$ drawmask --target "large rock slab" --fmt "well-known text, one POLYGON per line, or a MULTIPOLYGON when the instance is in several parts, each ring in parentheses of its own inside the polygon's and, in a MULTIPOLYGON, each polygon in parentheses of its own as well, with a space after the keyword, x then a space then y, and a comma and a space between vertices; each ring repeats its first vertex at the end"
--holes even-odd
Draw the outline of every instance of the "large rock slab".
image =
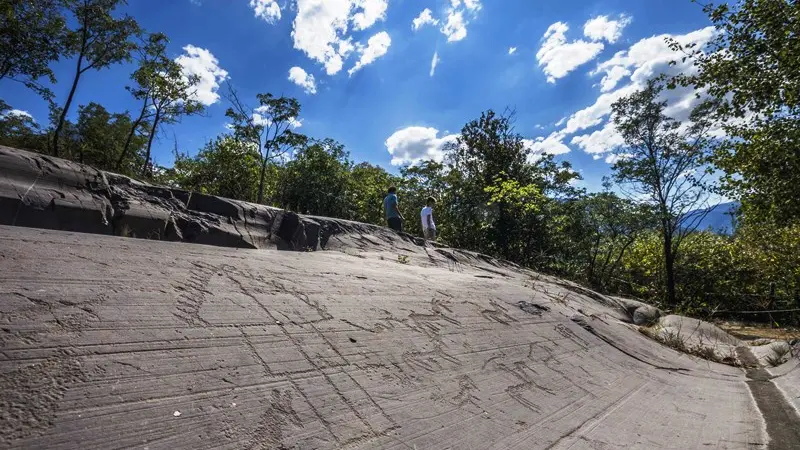
MULTIPOLYGON (((788 370, 750 381, 740 369, 693 358, 645 337, 634 324, 659 315, 642 304, 611 297, 477 253, 443 247, 381 227, 321 217, 310 217, 257 205, 151 185, 54 158, 0 147, 0 447, 105 449, 110 448, 529 448, 790 448, 800 440, 796 418, 781 395, 793 395, 797 371, 788 370)), ((668 327, 673 319, 659 319, 668 327)))
POLYGON ((506 275, 491 274, 478 266, 423 265, 421 259, 403 263, 376 252, 287 252, 241 249, 0 226, 0 356, 0 444, 17 448, 398 448, 714 448, 764 448, 770 439, 741 370, 687 357, 643 336, 634 327, 614 319, 617 308, 527 273, 500 269, 506 275))

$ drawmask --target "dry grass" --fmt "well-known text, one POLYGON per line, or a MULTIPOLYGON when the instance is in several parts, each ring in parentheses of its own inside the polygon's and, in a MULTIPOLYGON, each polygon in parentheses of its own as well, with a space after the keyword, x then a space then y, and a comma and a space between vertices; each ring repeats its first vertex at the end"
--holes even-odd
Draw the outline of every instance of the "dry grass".
POLYGON ((703 359, 723 364, 734 366, 738 366, 739 364, 733 349, 729 349, 729 354, 721 356, 715 347, 706 344, 701 340, 693 345, 679 333, 671 330, 665 330, 657 325, 652 327, 648 327, 642 326, 638 328, 641 333, 666 346, 683 353, 703 359))
POLYGON ((748 324, 732 322, 722 322, 715 324, 720 328, 732 335, 743 340, 770 339, 789 341, 795 339, 800 339, 800 330, 793 328, 772 328, 765 324, 748 324))
POLYGON ((791 348, 788 346, 772 346, 772 354, 766 357, 766 361, 771 367, 776 367, 782 364, 787 361, 786 356, 791 353, 791 348))

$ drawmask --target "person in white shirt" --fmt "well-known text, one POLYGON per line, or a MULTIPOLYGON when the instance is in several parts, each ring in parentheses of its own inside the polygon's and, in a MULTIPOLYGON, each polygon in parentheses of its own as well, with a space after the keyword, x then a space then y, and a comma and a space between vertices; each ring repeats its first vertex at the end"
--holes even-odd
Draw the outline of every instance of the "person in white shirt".
POLYGON ((433 197, 428 197, 426 202, 426 206, 421 210, 421 217, 423 233, 425 239, 430 240, 436 240, 436 229, 432 213, 432 208, 436 201, 433 197))

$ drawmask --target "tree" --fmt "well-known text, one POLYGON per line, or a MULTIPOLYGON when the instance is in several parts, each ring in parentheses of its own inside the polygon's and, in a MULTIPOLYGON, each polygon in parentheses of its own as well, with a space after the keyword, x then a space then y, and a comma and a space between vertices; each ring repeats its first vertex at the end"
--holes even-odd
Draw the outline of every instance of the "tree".
MULTIPOLYGON (((393 184, 399 186, 400 208, 404 216, 412 219, 403 225, 407 232, 418 235, 422 235, 422 225, 419 219, 419 213, 426 204, 427 198, 432 196, 438 200, 434 212, 434 218, 437 223, 437 229, 438 239, 443 242, 448 242, 453 235, 453 213, 457 206, 452 200, 452 191, 448 177, 449 173, 444 164, 429 159, 412 166, 402 167, 400 171, 402 182, 393 184)), ((386 188, 393 183, 389 183, 383 186, 381 198, 386 195, 386 188)))
POLYGON ((796 38, 800 32, 800 3, 794 0, 741 0, 719 4, 709 3, 703 7, 718 31, 707 48, 684 48, 676 42, 670 43, 675 50, 683 50, 698 70, 676 78, 675 82, 705 90, 720 104, 715 113, 727 136, 714 152, 713 163, 725 172, 721 186, 725 195, 740 199, 746 220, 749 215, 755 222, 768 221, 778 224, 800 221, 800 183, 796 182, 800 169, 800 41, 796 38))
MULTIPOLYGON (((78 154, 78 162, 90 165, 99 169, 108 170, 116 166, 123 150, 122 143, 132 125, 132 120, 127 112, 111 114, 101 105, 93 102, 86 105, 80 105, 77 124, 65 128, 70 130, 70 137, 67 141, 65 146, 70 149, 72 154, 78 154)), ((136 164, 140 164, 142 160, 142 149, 146 138, 140 134, 134 136, 131 140, 131 147, 137 150, 128 154, 120 168, 123 173, 130 174, 135 170, 136 164)))
POLYGON ((525 146, 522 138, 513 128, 513 111, 500 115, 490 110, 483 113, 480 118, 465 124, 456 140, 447 146, 448 156, 451 167, 457 173, 453 180, 458 184, 459 194, 454 200, 459 203, 464 214, 459 217, 458 229, 466 233, 456 243, 461 246, 472 248, 509 259, 513 259, 510 254, 511 232, 516 225, 505 202, 494 203, 490 209, 488 204, 490 196, 484 188, 506 181, 516 181, 522 185, 530 184, 530 167, 528 163, 529 149, 525 146), (486 227, 486 233, 473 233, 486 227))
MULTIPOLYGON (((161 125, 176 122, 183 116, 201 114, 205 109, 204 105, 195 98, 195 89, 200 80, 198 75, 185 76, 179 64, 165 57, 158 57, 156 61, 140 75, 146 79, 152 119, 152 123, 150 127, 145 159, 141 173, 143 177, 151 175, 151 150, 153 141, 161 125)), ((148 102, 145 97, 143 103, 148 102)))
POLYGON ((352 166, 349 156, 342 145, 331 139, 313 141, 296 152, 293 159, 287 163, 280 173, 278 188, 278 204, 282 207, 306 214, 345 218, 350 215, 350 207, 347 194, 350 187, 350 170, 352 166))
POLYGON ((652 212, 647 204, 638 204, 628 199, 621 198, 612 192, 606 191, 601 193, 591 194, 579 201, 586 220, 586 234, 590 239, 590 249, 587 267, 587 278, 590 283, 605 288, 609 286, 610 282, 626 253, 642 233, 650 228, 651 224, 652 212))
POLYGON ((196 192, 247 201, 254 201, 257 195, 258 178, 260 167, 260 156, 258 151, 253 145, 240 141, 229 135, 223 135, 208 143, 204 147, 196 156, 190 157, 184 154, 176 154, 173 168, 169 169, 169 176, 177 187, 196 192))
POLYGON ((125 4, 125 0, 65 0, 67 10, 71 12, 79 28, 66 31, 66 54, 76 57, 75 75, 64 107, 60 110, 53 135, 52 151, 54 156, 59 155, 59 138, 81 77, 86 72, 93 69, 99 70, 120 62, 129 60, 135 45, 129 38, 139 32, 139 26, 133 18, 126 16, 117 20, 110 14, 121 4, 125 4))
POLYGON ((39 78, 46 77, 50 82, 55 83, 55 77, 49 66, 51 62, 59 59, 63 50, 64 42, 63 37, 65 22, 60 6, 60 0, 0 0, 0 62, 0 80, 7 78, 16 80, 35 90, 46 98, 50 99, 51 93, 36 82, 39 78))
POLYGON ((625 142, 616 150, 621 158, 612 166, 614 180, 628 188, 627 194, 650 203, 655 209, 661 233, 666 282, 667 304, 676 305, 674 269, 675 258, 682 240, 702 220, 702 214, 688 214, 707 205, 708 195, 702 184, 707 173, 705 169, 708 130, 710 126, 708 115, 709 103, 704 103, 693 110, 688 124, 682 124, 663 114, 668 104, 658 99, 664 88, 663 80, 655 79, 648 82, 646 88, 616 101, 612 106, 614 124, 625 142))
POLYGON ((40 132, 40 127, 31 116, 26 113, 20 111, 14 110, 0 98, 0 145, 5 145, 13 147, 37 151, 42 151, 47 148, 40 132))
POLYGON ((226 116, 233 120, 231 126, 237 139, 254 144, 259 150, 261 157, 261 167, 257 203, 263 203, 266 171, 268 164, 274 159, 283 155, 288 149, 299 147, 305 144, 308 138, 291 130, 300 126, 298 119, 301 109, 299 102, 294 98, 281 96, 277 98, 270 94, 257 94, 258 107, 252 109, 239 99, 238 94, 229 84, 228 99, 231 105, 226 112, 226 116))
POLYGON ((348 200, 350 212, 349 219, 365 223, 384 224, 384 214, 382 201, 387 192, 387 188, 392 185, 399 185, 400 181, 380 167, 364 162, 353 166, 350 175, 350 186, 348 190, 348 200))
POLYGON ((126 86, 126 90, 130 92, 135 99, 141 102, 141 109, 130 130, 123 147, 123 151, 117 163, 117 171, 130 148, 131 140, 140 127, 152 116, 151 103, 151 95, 154 88, 154 80, 158 73, 168 66, 166 54, 167 36, 161 33, 148 34, 145 44, 139 46, 139 68, 130 76, 137 86, 126 86))

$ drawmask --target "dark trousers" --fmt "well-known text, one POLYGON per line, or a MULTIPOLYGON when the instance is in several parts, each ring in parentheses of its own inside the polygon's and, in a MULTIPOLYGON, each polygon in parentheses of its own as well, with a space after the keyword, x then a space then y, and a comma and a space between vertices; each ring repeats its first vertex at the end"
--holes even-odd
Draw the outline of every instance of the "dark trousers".
POLYGON ((388 225, 390 228, 396 231, 401 232, 403 231, 402 219, 398 217, 392 217, 387 219, 388 225))

